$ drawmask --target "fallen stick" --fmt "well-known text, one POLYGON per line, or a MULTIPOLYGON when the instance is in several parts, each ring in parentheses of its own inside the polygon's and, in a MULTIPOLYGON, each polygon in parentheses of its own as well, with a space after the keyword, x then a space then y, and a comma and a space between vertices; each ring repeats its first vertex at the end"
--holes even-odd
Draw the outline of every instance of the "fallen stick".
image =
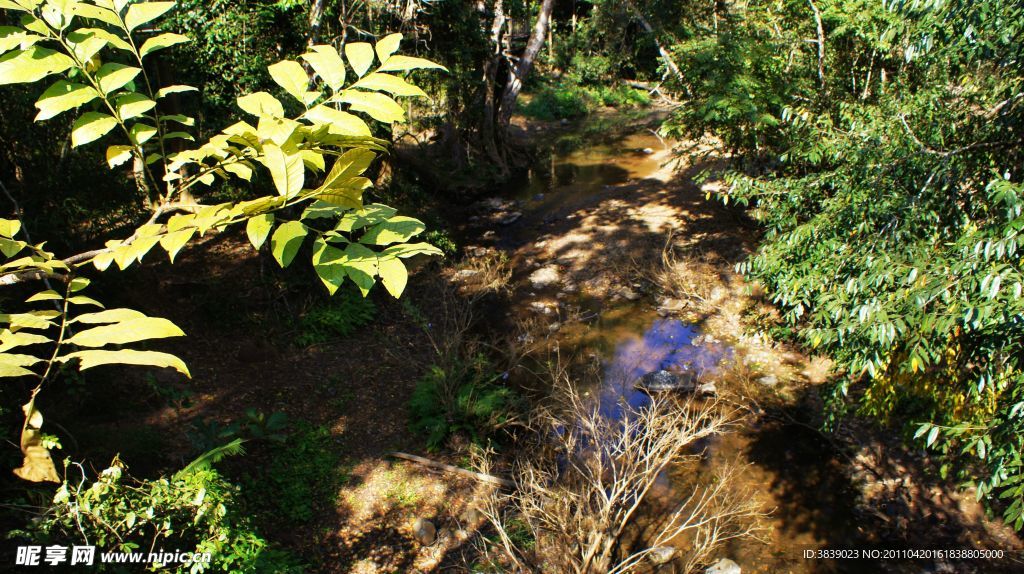
POLYGON ((401 452, 390 452, 389 456, 417 463, 429 467, 455 473, 474 478, 480 481, 507 487, 515 487, 514 483, 510 480, 461 468, 453 465, 439 462, 419 456, 401 452))

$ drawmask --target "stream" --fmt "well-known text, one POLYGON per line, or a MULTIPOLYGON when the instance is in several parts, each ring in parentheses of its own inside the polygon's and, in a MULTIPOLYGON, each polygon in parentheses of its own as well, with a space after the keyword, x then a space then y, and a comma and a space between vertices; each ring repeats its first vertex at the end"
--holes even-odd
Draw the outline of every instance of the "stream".
MULTIPOLYGON (((665 497, 670 499, 696 480, 710 480, 727 467, 738 469, 733 490, 736 496, 753 496, 768 513, 762 540, 743 539, 727 542, 716 556, 734 559, 745 572, 788 572, 796 574, 826 572, 945 572, 946 563, 928 560, 908 561, 863 558, 856 560, 805 560, 803 552, 824 549, 880 550, 916 547, 906 540, 891 541, 877 535, 877 525, 900 518, 885 508, 871 510, 882 518, 865 517, 865 508, 858 506, 858 493, 843 455, 810 424, 798 420, 813 420, 817 403, 797 400, 785 417, 747 416, 735 431, 704 442, 701 463, 671 472, 665 497)), ((722 365, 733 358, 733 347, 704 333, 699 326, 676 319, 671 313, 658 313, 652 294, 639 292, 633 297, 594 300, 567 289, 565 279, 540 288, 531 287, 527 278, 539 265, 526 256, 512 256, 515 278, 521 286, 513 296, 514 314, 527 315, 539 309, 546 313, 561 349, 599 359, 603 376, 597 388, 588 389, 607 417, 622 417, 625 405, 641 407, 651 399, 632 385, 642 375, 660 369, 697 372, 699 380, 715 382, 721 390, 731 382, 718 379, 722 365), (556 322, 566 306, 577 306, 590 320, 562 325, 556 322), (539 307, 537 301, 550 301, 555 310, 539 307)), ((511 254, 550 234, 545 230, 572 216, 573 209, 602 201, 602 196, 620 186, 664 181, 665 143, 646 127, 636 127, 611 135, 597 134, 584 128, 557 133, 546 155, 501 191, 506 210, 517 214, 513 223, 491 226, 493 245, 511 254)), ((984 568, 969 571, 1001 571, 984 568)))

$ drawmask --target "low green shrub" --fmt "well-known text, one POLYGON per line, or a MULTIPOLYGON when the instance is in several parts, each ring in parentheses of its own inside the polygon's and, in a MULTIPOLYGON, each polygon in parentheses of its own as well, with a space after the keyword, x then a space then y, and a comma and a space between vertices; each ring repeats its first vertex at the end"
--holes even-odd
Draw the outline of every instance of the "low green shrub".
POLYGON ((75 478, 75 468, 66 466, 66 478, 57 491, 49 510, 25 532, 13 533, 19 537, 31 538, 35 544, 69 546, 87 544, 96 546, 93 571, 117 572, 122 566, 100 563, 99 554, 105 552, 123 552, 144 553, 170 551, 209 553, 210 563, 149 565, 162 571, 181 573, 214 572, 255 573, 272 572, 286 574, 303 572, 303 567, 295 557, 270 545, 258 532, 238 504, 239 488, 207 465, 193 465, 176 474, 151 480, 139 480, 128 475, 120 461, 116 461, 90 483, 81 467, 82 478, 75 478))
POLYGON ((586 90, 576 84, 568 83, 541 88, 522 109, 523 114, 529 117, 549 121, 561 119, 572 119, 582 117, 589 114, 594 104, 593 100, 586 90))
POLYGON ((631 108, 651 105, 651 99, 647 92, 620 84, 610 86, 606 84, 584 85, 569 78, 558 84, 541 88, 523 108, 523 114, 529 117, 549 121, 565 118, 570 119, 584 117, 602 105, 617 108, 631 108))
POLYGON ((362 296, 355 288, 345 288, 339 290, 334 296, 322 303, 314 306, 299 318, 298 325, 298 334, 295 339, 295 345, 306 347, 351 335, 359 328, 371 322, 376 314, 376 307, 370 299, 362 296))
POLYGON ((426 436, 428 449, 435 450, 443 446, 449 437, 458 433, 465 434, 474 443, 481 444, 489 441, 495 430, 511 419, 517 409, 520 397, 513 389, 497 384, 500 376, 494 372, 489 362, 483 355, 476 355, 470 359, 457 361, 447 369, 433 364, 417 384, 410 402, 412 431, 426 436))

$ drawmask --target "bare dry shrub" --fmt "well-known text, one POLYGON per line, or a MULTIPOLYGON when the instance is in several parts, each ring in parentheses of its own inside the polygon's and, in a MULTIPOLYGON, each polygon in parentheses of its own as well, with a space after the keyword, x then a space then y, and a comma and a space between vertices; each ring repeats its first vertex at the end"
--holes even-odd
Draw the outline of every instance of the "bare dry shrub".
POLYGON ((587 401, 568 383, 561 386, 558 404, 541 410, 533 419, 534 443, 519 449, 523 454, 514 464, 513 478, 516 487, 511 493, 494 496, 485 511, 497 533, 499 549, 519 570, 549 574, 610 574, 640 571, 656 548, 686 540, 690 545, 682 560, 689 569, 706 562, 712 552, 725 540, 754 534, 758 529, 759 507, 748 497, 738 497, 730 489, 730 472, 709 483, 693 485, 669 507, 657 513, 648 499, 657 481, 662 480, 671 465, 700 457, 693 452, 695 441, 727 430, 734 414, 712 402, 688 401, 677 403, 659 398, 645 408, 627 409, 626 416, 616 420, 607 418, 593 402, 587 401))
POLYGON ((512 275, 512 266, 507 255, 500 251, 488 250, 480 255, 465 258, 451 274, 452 278, 459 286, 459 293, 475 301, 485 295, 503 291, 508 289, 512 275))
POLYGON ((718 277, 719 267, 702 259, 699 254, 687 255, 680 255, 674 245, 671 233, 667 238, 661 254, 660 263, 652 269, 648 269, 643 274, 669 297, 687 302, 696 307, 713 304, 713 291, 720 282, 718 277))

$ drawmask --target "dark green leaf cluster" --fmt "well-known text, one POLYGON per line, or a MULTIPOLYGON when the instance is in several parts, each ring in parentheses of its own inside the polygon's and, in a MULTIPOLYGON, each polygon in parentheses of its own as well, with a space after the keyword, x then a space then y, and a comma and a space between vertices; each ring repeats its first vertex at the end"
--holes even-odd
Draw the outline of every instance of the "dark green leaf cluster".
POLYGON ((820 2, 825 43, 824 58, 820 59, 815 21, 807 2, 753 3, 717 34, 700 37, 678 48, 696 55, 689 65, 695 97, 669 125, 676 132, 695 134, 710 130, 749 160, 744 173, 733 174, 721 199, 746 205, 767 231, 762 247, 740 270, 763 281, 802 342, 835 358, 845 375, 836 385, 830 402, 839 415, 851 390, 863 413, 912 424, 922 444, 944 454, 942 471, 976 479, 979 497, 1003 498, 1006 519, 1021 528, 1024 493, 1021 476, 1024 447, 1024 305, 1019 234, 1024 226, 1021 131, 1024 127, 1024 78, 1022 74, 1024 7, 1018 2, 820 2))
POLYGON ((510 420, 519 400, 517 393, 512 388, 498 384, 500 377, 494 373, 490 364, 485 357, 479 355, 459 362, 446 369, 434 364, 418 383, 410 401, 412 431, 426 436, 428 447, 432 451, 441 448, 450 436, 463 434, 476 444, 485 443, 499 426, 510 420))

